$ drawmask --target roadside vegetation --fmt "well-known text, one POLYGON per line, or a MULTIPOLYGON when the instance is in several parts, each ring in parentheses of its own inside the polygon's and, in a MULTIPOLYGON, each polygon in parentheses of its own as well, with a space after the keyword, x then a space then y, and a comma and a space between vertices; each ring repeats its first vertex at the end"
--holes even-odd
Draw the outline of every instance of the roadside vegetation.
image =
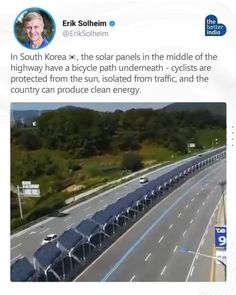
POLYGON ((168 161, 175 161, 195 152, 225 144, 226 139, 225 118, 221 116, 212 114, 208 111, 172 111, 145 109, 132 109, 128 111, 102 112, 78 108, 68 107, 44 113, 37 119, 36 127, 27 126, 19 123, 11 127, 11 183, 14 188, 23 181, 30 180, 31 182, 40 184, 41 198, 26 198, 22 200, 24 219, 20 220, 17 196, 13 189, 11 195, 11 223, 12 229, 63 207, 65 199, 81 192, 122 177, 144 168, 168 161), (189 147, 189 143, 195 143, 194 149, 189 147))

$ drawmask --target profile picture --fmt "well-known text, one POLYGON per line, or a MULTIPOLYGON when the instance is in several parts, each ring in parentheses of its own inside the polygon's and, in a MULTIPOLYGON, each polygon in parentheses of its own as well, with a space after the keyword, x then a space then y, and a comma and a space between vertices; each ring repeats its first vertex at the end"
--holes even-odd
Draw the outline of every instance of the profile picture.
POLYGON ((14 24, 14 32, 17 40, 26 48, 35 50, 43 48, 49 45, 53 39, 55 34, 56 26, 55 28, 55 23, 51 15, 46 11, 40 8, 29 8, 20 13, 17 17, 14 24))

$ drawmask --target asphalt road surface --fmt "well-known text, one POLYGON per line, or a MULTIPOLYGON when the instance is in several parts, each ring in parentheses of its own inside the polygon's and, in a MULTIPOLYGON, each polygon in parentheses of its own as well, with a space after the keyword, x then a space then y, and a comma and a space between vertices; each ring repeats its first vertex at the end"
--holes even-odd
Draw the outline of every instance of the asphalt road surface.
MULTIPOLYGON (((23 256, 27 257, 31 260, 35 251, 41 246, 41 242, 47 234, 54 233, 60 235, 66 230, 79 224, 83 220, 92 216, 96 212, 104 208, 118 199, 137 189, 141 185, 138 178, 129 181, 94 197, 82 203, 80 203, 61 212, 60 216, 51 217, 11 236, 11 264, 23 256)), ((195 157, 192 157, 161 168, 146 174, 150 180, 154 179, 180 165, 195 157)))
MULTIPOLYGON (((67 209, 61 212, 60 216, 51 217, 26 229, 11 236, 11 264, 21 257, 26 256, 32 261, 33 254, 41 245, 42 240, 47 234, 54 233, 60 235, 66 230, 79 224, 83 219, 91 217, 94 213, 110 204, 141 186, 137 178, 108 191, 75 206, 67 209)), ((183 163, 189 160, 188 158, 177 163, 169 165, 147 174, 150 180, 154 179, 183 163)))
POLYGON ((216 222, 219 202, 222 192, 219 182, 225 180, 226 176, 225 159, 203 170, 190 179, 176 190, 171 193, 167 198, 153 208, 141 219, 136 223, 96 260, 83 271, 76 279, 76 281, 186 281, 210 281, 212 274, 212 259, 207 256, 213 256, 214 236, 214 226, 216 222), (197 254, 188 253, 186 249, 197 252, 197 254))

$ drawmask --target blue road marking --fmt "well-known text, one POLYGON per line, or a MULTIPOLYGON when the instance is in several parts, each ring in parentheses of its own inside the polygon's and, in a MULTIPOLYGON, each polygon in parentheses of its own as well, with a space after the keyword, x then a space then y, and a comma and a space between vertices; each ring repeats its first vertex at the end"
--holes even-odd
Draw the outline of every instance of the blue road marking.
POLYGON ((157 224, 172 210, 172 208, 176 206, 192 189, 194 187, 198 185, 204 180, 212 174, 214 174, 218 167, 212 171, 196 183, 183 194, 182 197, 177 200, 160 216, 148 229, 129 249, 118 261, 103 278, 101 281, 103 282, 107 281, 107 280, 112 274, 124 261, 129 255, 142 241, 157 224))

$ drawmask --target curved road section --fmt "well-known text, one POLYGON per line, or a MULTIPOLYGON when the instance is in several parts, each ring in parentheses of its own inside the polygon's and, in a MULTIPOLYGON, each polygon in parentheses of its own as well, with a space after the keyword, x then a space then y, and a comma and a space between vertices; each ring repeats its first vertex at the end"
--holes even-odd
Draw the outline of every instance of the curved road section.
POLYGON ((214 224, 216 223, 217 211, 222 192, 219 182, 225 180, 225 159, 207 168, 190 179, 161 202, 153 208, 95 261, 81 274, 76 279, 76 281, 191 281, 210 281, 211 273, 212 261, 208 256, 212 256, 214 243, 214 224), (190 254, 182 249, 191 249, 196 255, 190 254), (198 255, 198 253, 203 253, 207 256, 198 255))
MULTIPOLYGON (((221 160, 197 173, 171 193, 132 226, 81 273, 75 280, 82 281, 210 281, 212 260, 207 257, 212 255, 213 245, 213 230, 219 201, 222 192, 218 182, 225 181, 225 160, 221 160), (188 249, 206 254, 205 256, 192 254, 182 249, 188 249)), ((108 191, 63 211, 59 216, 51 217, 11 236, 11 264, 23 257, 27 257, 31 261, 35 252, 41 245, 42 241, 47 234, 54 233, 61 235, 65 230, 76 227, 82 220, 92 217, 95 213, 124 196, 142 186, 136 178, 108 191)), ((199 156, 195 156, 170 165, 148 174, 150 180, 156 179, 162 175, 185 163, 199 156)))

